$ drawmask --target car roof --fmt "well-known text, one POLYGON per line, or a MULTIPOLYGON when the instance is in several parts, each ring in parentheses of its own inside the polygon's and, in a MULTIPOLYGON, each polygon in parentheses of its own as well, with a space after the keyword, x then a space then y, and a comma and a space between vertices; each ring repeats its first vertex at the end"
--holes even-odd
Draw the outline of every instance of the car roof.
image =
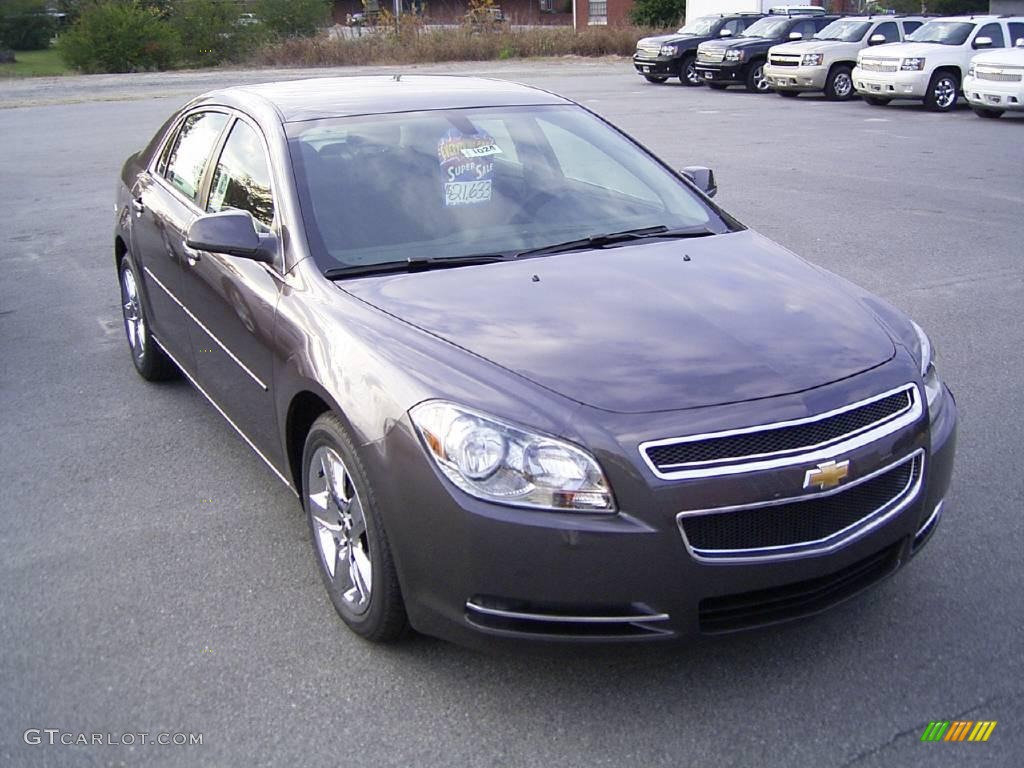
POLYGON ((494 79, 453 75, 397 75, 329 77, 238 86, 205 94, 199 101, 224 103, 241 108, 271 105, 285 123, 332 117, 477 107, 573 104, 570 100, 534 87, 494 79))

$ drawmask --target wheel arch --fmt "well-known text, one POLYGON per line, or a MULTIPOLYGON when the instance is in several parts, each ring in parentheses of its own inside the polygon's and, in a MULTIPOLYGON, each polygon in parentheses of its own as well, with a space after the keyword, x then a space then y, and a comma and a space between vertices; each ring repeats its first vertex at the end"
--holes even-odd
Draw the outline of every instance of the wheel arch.
POLYGON ((948 73, 953 75, 957 78, 959 87, 962 87, 963 77, 963 73, 958 65, 952 64, 947 64, 936 67, 932 74, 932 78, 933 78, 942 73, 948 73))
POLYGON ((303 491, 303 454, 306 438, 315 421, 324 414, 330 412, 339 418, 358 446, 359 442, 348 418, 332 397, 319 387, 310 382, 292 394, 288 402, 284 423, 284 445, 287 468, 294 488, 301 498, 303 491))

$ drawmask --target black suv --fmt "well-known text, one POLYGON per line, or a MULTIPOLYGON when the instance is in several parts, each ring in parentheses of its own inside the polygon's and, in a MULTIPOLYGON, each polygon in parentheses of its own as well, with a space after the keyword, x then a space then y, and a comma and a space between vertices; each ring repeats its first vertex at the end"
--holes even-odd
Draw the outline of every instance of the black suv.
POLYGON ((641 39, 637 44, 633 60, 636 71, 651 83, 664 83, 671 77, 679 77, 683 85, 692 86, 700 85, 702 81, 695 69, 697 49, 700 44, 709 40, 738 35, 755 21, 763 17, 761 13, 734 13, 709 15, 697 18, 674 33, 641 39))
POLYGON ((771 15, 761 18, 735 37, 723 40, 708 41, 699 45, 695 67, 698 77, 712 88, 723 89, 729 85, 742 84, 751 92, 767 92, 771 89, 763 71, 768 51, 772 46, 792 40, 812 38, 815 34, 840 16, 802 13, 797 15, 771 15))

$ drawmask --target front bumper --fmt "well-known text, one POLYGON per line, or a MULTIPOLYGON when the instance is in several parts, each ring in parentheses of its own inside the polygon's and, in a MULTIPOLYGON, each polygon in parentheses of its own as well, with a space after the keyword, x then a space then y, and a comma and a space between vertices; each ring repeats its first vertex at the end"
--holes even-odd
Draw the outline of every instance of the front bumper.
POLYGON ((927 94, 931 73, 926 71, 910 71, 882 72, 866 71, 856 66, 851 73, 855 89, 862 95, 891 99, 924 99, 927 94))
POLYGON ((764 67, 764 73, 773 89, 799 92, 808 91, 824 91, 828 68, 823 66, 810 67, 796 66, 782 66, 774 65, 769 62, 764 67))
POLYGON ((934 529, 951 481, 958 415, 952 395, 945 390, 938 408, 908 429, 849 453, 853 465, 871 466, 919 452, 925 456, 924 475, 912 500, 884 523, 828 553, 743 563, 700 562, 688 549, 677 523, 678 510, 728 504, 753 486, 763 495, 798 482, 806 467, 684 481, 665 481, 597 452, 616 491, 620 512, 610 515, 546 512, 489 504, 462 493, 443 478, 426 456, 410 423, 403 421, 366 458, 372 478, 401 477, 403 482, 375 483, 411 624, 421 632, 469 645, 530 641, 645 641, 692 637, 766 625, 821 612, 896 571, 920 550, 934 529))
POLYGON ((746 78, 746 66, 742 62, 702 63, 698 61, 695 66, 697 72, 702 81, 713 83, 733 84, 744 83, 746 78))
POLYGON ((635 71, 642 76, 658 76, 677 77, 680 73, 680 60, 672 58, 660 56, 654 59, 641 57, 634 55, 633 60, 635 71))
POLYGON ((967 76, 963 82, 963 89, 965 97, 969 103, 975 106, 990 109, 1019 111, 1024 109, 1024 86, 1019 82, 999 82, 979 79, 975 77, 967 76))

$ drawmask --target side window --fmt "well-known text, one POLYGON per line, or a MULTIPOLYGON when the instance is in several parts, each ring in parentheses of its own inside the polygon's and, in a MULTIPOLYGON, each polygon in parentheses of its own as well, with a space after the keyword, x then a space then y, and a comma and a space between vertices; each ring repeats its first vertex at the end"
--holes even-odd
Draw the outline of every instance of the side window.
POLYGON ((660 202, 650 188, 641 182, 615 160, 579 136, 541 118, 537 123, 551 148, 564 176, 570 179, 590 184, 599 187, 609 188, 626 195, 653 203, 660 202))
POLYGON ((1001 48, 1005 47, 1004 37, 1001 26, 997 23, 990 23, 983 26, 976 35, 975 40, 979 37, 987 37, 991 38, 992 42, 991 48, 1001 48))
POLYGON ((900 39, 897 26, 895 22, 883 22, 877 26, 875 30, 871 33, 872 35, 879 34, 883 35, 887 43, 894 42, 899 42, 900 39))
POLYGON ((918 21, 908 21, 910 20, 902 22, 904 32, 904 36, 908 35, 922 25, 922 22, 918 21))
POLYGON ((1016 45, 1016 41, 1024 38, 1024 23, 1016 22, 1011 22, 1008 24, 1010 36, 1010 45, 1016 45))
POLYGON ((168 182, 188 198, 194 201, 198 198, 200 182, 214 145, 228 119, 224 113, 202 112, 193 114, 186 118, 174 141, 167 161, 164 175, 168 182))
POLYGON ((746 26, 746 22, 741 19, 732 19, 724 24, 722 28, 730 30, 734 36, 739 34, 746 26))
POLYGON ((271 193, 270 174, 262 142, 257 132, 246 122, 237 120, 231 130, 213 175, 207 210, 212 213, 228 209, 244 210, 252 214, 255 220, 268 229, 274 220, 274 204, 271 193))
POLYGON ((818 29, 814 21, 810 20, 804 21, 797 24, 791 31, 799 33, 803 39, 808 39, 812 37, 818 29))

